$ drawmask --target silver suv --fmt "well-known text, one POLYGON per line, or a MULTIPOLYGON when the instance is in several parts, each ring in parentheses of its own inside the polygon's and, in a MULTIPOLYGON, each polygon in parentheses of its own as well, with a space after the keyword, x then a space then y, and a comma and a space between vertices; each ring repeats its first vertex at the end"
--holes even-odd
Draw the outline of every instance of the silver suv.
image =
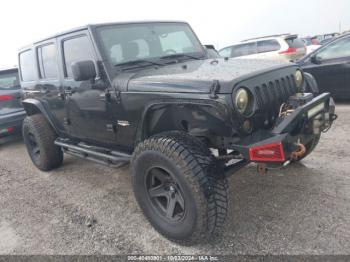
POLYGON ((220 55, 226 57, 237 57, 255 59, 284 60, 289 61, 298 59, 302 57, 306 54, 306 47, 303 41, 296 35, 286 34, 278 35, 268 36, 256 38, 245 40, 237 44, 223 48, 219 52, 220 55))

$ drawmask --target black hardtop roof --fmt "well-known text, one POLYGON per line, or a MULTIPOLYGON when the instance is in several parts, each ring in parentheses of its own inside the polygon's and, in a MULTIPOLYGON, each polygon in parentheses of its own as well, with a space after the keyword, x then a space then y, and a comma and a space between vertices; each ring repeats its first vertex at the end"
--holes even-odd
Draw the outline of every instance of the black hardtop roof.
POLYGON ((2 73, 3 72, 7 72, 8 71, 9 72, 14 71, 18 71, 18 68, 16 67, 7 67, 3 68, 0 68, 0 72, 2 73))
POLYGON ((188 23, 184 21, 168 20, 152 20, 148 21, 146 20, 144 21, 133 21, 117 22, 105 23, 89 24, 82 26, 70 29, 45 38, 34 42, 31 44, 20 48, 20 51, 30 48, 33 44, 38 44, 42 42, 62 36, 68 34, 84 30, 87 30, 91 28, 94 28, 102 26, 122 25, 131 24, 154 23, 188 23))

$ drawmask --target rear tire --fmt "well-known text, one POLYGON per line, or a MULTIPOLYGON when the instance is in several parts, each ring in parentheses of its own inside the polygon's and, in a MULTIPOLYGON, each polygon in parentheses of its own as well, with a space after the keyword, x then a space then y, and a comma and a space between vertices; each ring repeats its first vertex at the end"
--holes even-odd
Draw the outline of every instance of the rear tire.
POLYGON ((224 223, 228 209, 227 184, 222 168, 206 146, 196 138, 181 132, 168 132, 150 138, 140 143, 135 149, 131 163, 131 171, 135 196, 144 214, 156 230, 171 240, 185 244, 192 244, 205 241, 219 233, 224 223))
POLYGON ((24 121, 22 130, 24 142, 26 146, 29 155, 32 161, 36 167, 43 171, 48 171, 58 167, 62 164, 63 160, 63 153, 60 147, 56 146, 54 142, 57 137, 57 135, 51 126, 46 119, 42 114, 35 114, 37 115, 27 116, 24 121))

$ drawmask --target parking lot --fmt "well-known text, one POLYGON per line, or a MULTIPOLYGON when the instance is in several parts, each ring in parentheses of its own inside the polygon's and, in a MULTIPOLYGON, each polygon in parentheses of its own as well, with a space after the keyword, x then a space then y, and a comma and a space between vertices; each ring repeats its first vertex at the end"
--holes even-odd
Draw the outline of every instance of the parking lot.
POLYGON ((349 151, 350 103, 338 105, 337 110, 339 117, 330 131, 323 136, 315 152, 299 164, 294 164, 283 170, 271 170, 265 175, 257 174, 255 165, 251 165, 230 178, 230 209, 224 235, 211 243, 197 246, 185 247, 173 243, 165 239, 152 228, 143 216, 134 198, 127 167, 112 169, 65 155, 64 165, 57 170, 47 173, 41 172, 33 166, 20 139, 3 142, 0 146, 0 254, 7 254, 246 254, 350 254, 350 155, 349 151))

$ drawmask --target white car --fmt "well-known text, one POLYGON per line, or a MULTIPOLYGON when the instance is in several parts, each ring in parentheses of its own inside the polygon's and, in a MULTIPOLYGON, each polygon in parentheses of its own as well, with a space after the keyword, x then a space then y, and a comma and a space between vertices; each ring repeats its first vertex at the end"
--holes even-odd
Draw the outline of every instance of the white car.
POLYGON ((322 46, 320 44, 319 46, 317 39, 308 37, 304 37, 303 39, 302 37, 302 40, 306 46, 307 50, 307 54, 308 54, 314 51, 320 47, 322 46))
POLYGON ((245 40, 237 44, 230 46, 224 48, 219 51, 219 54, 224 57, 258 59, 279 60, 283 60, 287 61, 300 59, 302 57, 306 54, 306 47, 303 41, 296 35, 286 34, 278 35, 268 36, 256 38, 245 40))

